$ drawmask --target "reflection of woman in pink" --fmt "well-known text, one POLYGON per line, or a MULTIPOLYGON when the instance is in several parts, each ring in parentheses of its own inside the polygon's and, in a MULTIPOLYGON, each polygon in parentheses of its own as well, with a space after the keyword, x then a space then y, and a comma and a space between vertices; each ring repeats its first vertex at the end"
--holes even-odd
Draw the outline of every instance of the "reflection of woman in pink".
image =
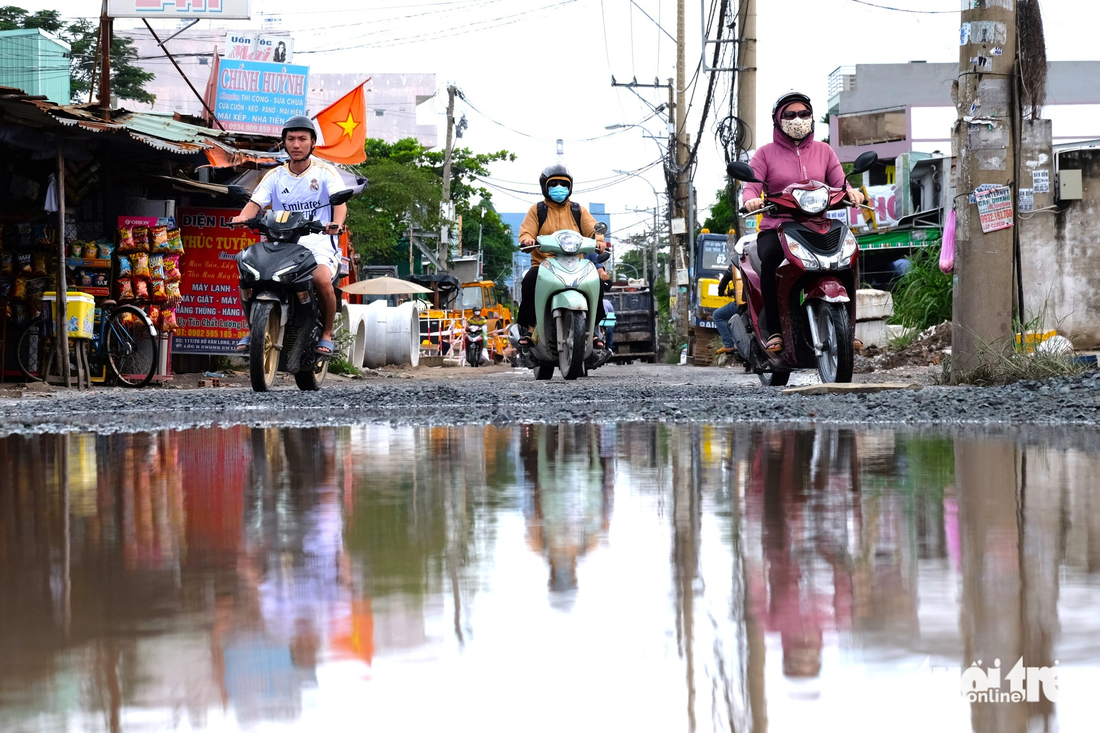
POLYGON ((808 491, 812 492, 810 477, 813 458, 814 433, 783 431, 756 435, 750 491, 747 498, 749 521, 761 521, 766 580, 762 568, 751 575, 749 582, 750 613, 764 622, 766 630, 780 633, 783 652, 783 674, 789 677, 816 678, 821 671, 824 629, 848 624, 850 581, 842 551, 814 519, 829 519, 827 510, 824 517, 816 517, 814 508, 807 507, 808 491), (831 566, 832 572, 826 575, 815 572, 815 567, 831 566))

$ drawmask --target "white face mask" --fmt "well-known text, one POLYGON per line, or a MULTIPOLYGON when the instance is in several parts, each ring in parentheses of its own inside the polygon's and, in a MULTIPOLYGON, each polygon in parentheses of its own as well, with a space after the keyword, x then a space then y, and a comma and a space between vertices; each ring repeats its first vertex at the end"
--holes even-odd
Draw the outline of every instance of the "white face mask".
POLYGON ((796 118, 791 120, 784 119, 780 121, 782 131, 791 138, 797 140, 802 140, 810 134, 813 128, 813 118, 807 119, 796 118))

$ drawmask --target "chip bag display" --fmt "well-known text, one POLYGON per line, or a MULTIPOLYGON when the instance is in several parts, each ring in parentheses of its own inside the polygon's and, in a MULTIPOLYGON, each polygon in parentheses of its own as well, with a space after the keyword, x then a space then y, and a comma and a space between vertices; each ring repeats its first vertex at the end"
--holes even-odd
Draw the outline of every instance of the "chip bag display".
POLYGON ((179 282, 169 282, 166 287, 167 291, 167 298, 169 302, 178 303, 182 298, 179 282))
POLYGON ((175 310, 170 308, 161 309, 161 318, 160 327, 163 332, 170 333, 175 331, 178 329, 178 325, 175 310))
POLYGON ((25 277, 18 277, 15 281, 13 296, 16 299, 22 299, 26 297, 27 285, 29 278, 25 277))
POLYGON ((151 276, 149 266, 149 255, 143 252, 139 252, 132 255, 133 273, 134 277, 148 280, 151 276))
MULTIPOLYGON (((8 275, 0 275, 0 298, 9 298, 11 294, 14 284, 13 279, 8 275)), ((2 313, 0 313, 0 317, 2 317, 2 313)))
POLYGON ((15 273, 30 275, 33 269, 33 255, 29 252, 17 252, 14 256, 15 273))
POLYGON ((13 274, 14 270, 14 259, 12 253, 0 252, 0 274, 13 274))
POLYGON ((133 276, 133 270, 132 261, 130 256, 122 255, 118 257, 119 263, 119 278, 128 278, 133 276))
POLYGON ((150 305, 148 309, 147 308, 147 313, 151 321, 154 325, 158 324, 161 318, 161 310, 160 306, 154 305, 150 305))
POLYGON ((149 283, 145 280, 134 280, 134 295, 136 299, 143 300, 149 300, 149 283))
POLYGON ((16 327, 22 327, 27 323, 29 315, 26 305, 18 303, 11 304, 12 319, 16 327))
POLYGON ((76 259, 83 259, 85 254, 85 247, 84 243, 78 241, 70 242, 69 249, 69 257, 76 259))
POLYGON ((102 260, 110 260, 115 248, 113 244, 104 241, 98 243, 97 248, 98 258, 102 260))
POLYGON ((121 253, 131 253, 136 251, 136 247, 133 235, 133 229, 129 227, 119 227, 119 237, 118 251, 121 253))
POLYGON ((93 276, 92 286, 105 288, 108 287, 109 277, 104 271, 98 271, 93 276))
POLYGON ((49 258, 47 254, 43 253, 34 253, 33 258, 32 271, 35 276, 44 276, 48 274, 49 270, 49 258))
POLYGON ((150 294, 149 296, 153 301, 162 302, 168 299, 166 284, 163 280, 153 280, 150 284, 150 294))
POLYGON ((133 300, 135 296, 133 288, 133 281, 129 278, 120 278, 116 283, 116 287, 119 301, 133 300))
POLYGON ((93 285, 93 273, 88 270, 81 270, 78 274, 80 286, 89 287, 93 285))
POLYGON ((133 235, 135 247, 135 251, 142 252, 149 252, 150 246, 150 242, 149 231, 147 227, 133 227, 133 235))
POLYGON ((169 251, 174 254, 184 254, 184 247, 181 233, 179 229, 173 229, 168 231, 168 235, 169 251))
POLYGON ((166 276, 164 264, 164 255, 149 255, 149 268, 151 280, 164 280, 166 276))
POLYGON ((181 279, 181 273, 179 267, 179 261, 180 257, 178 255, 174 256, 167 256, 163 258, 164 275, 164 279, 169 282, 179 282, 181 279))
POLYGON ((153 253, 165 254, 171 252, 171 247, 169 243, 167 227, 161 226, 157 226, 150 229, 151 249, 153 253))

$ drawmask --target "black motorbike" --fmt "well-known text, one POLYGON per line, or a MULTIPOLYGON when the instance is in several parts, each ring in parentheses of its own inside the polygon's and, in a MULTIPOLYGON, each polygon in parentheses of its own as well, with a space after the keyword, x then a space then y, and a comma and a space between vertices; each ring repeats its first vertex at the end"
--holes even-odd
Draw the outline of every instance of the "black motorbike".
MULTIPOLYGON (((242 306, 249 323, 251 336, 249 351, 251 385, 256 392, 271 390, 279 370, 293 374, 297 385, 303 391, 319 390, 327 376, 329 356, 317 355, 316 349, 323 333, 322 311, 313 282, 313 273, 317 265, 312 253, 296 244, 304 235, 324 233, 324 224, 314 218, 315 212, 269 211, 242 224, 262 233, 267 239, 249 247, 237 255, 242 306)), ((344 204, 354 195, 351 189, 335 193, 330 198, 330 205, 344 204)), ((333 272, 333 286, 339 303, 340 293, 337 284, 341 273, 333 272)))

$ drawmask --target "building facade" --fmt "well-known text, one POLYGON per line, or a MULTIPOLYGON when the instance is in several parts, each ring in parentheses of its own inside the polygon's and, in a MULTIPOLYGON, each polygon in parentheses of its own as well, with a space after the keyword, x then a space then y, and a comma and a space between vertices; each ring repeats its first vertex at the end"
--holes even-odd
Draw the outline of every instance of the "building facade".
POLYGON ((57 104, 70 104, 70 45, 39 29, 0 31, 0 86, 22 90, 32 96, 40 95, 57 104))

